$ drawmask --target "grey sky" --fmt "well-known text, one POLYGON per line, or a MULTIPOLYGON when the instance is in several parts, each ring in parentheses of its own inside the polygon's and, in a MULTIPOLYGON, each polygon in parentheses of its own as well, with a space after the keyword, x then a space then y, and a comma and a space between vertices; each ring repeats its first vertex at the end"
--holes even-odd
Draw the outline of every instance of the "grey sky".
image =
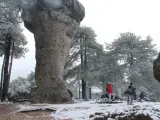
MULTIPOLYGON (((103 44, 105 42, 110 42, 117 38, 121 32, 133 32, 144 37, 145 37, 150 34, 153 39, 154 39, 154 43, 156 43, 159 47, 160 45, 160 41, 159 43, 160 37, 160 9, 159 4, 160 6, 160 0, 78 0, 85 6, 86 12, 86 16, 81 25, 85 25, 93 28, 95 31, 97 35, 97 41, 103 44)), ((30 51, 26 54, 25 58, 21 58, 20 60, 14 60, 12 74, 11 79, 14 79, 19 76, 25 77, 28 74, 33 70, 34 70, 35 64, 35 47, 34 42, 33 35, 26 30, 24 30, 24 32, 26 36, 28 41, 28 45, 27 45, 30 51)))

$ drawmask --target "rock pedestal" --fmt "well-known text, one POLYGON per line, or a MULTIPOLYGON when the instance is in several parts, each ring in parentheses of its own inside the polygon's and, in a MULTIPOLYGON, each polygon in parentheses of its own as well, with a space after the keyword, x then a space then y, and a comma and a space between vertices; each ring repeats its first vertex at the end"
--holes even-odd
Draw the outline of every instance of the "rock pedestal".
MULTIPOLYGON (((71 101, 71 97, 68 91, 64 81, 63 78, 64 66, 66 57, 67 57, 72 40, 74 38, 76 29, 78 26, 80 21, 83 19, 84 15, 84 9, 80 3, 76 0, 68 0, 71 2, 67 4, 66 5, 66 0, 61 0, 59 6, 55 8, 55 5, 47 7, 48 3, 45 3, 45 0, 39 0, 39 1, 29 8, 24 9, 22 15, 23 20, 26 27, 29 30, 34 34, 36 50, 36 61, 35 78, 37 87, 37 91, 36 92, 32 94, 31 102, 34 103, 61 103, 71 101), (78 10, 79 8, 79 12, 77 12, 78 10)), ((49 1, 51 2, 55 0, 47 0, 47 2, 49 1)))

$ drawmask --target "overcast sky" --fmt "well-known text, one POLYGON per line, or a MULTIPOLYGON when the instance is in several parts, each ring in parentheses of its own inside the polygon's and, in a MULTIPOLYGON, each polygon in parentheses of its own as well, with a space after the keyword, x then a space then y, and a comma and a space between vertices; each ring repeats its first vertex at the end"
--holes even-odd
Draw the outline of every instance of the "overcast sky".
MULTIPOLYGON (((95 31, 97 35, 97 40, 98 42, 103 44, 105 42, 111 42, 119 36, 119 33, 124 32, 133 32, 137 35, 144 37, 148 36, 146 35, 151 35, 158 47, 160 46, 160 9, 159 4, 160 6, 160 0, 79 0, 84 6, 86 10, 86 16, 84 20, 82 21, 81 25, 85 25, 93 28, 95 31)), ((11 79, 14 79, 19 76, 26 77, 30 72, 34 70, 35 66, 35 45, 33 37, 33 35, 26 30, 24 30, 24 32, 28 41, 28 43, 27 47, 29 48, 29 52, 26 54, 25 58, 21 58, 20 60, 14 60, 11 79)))

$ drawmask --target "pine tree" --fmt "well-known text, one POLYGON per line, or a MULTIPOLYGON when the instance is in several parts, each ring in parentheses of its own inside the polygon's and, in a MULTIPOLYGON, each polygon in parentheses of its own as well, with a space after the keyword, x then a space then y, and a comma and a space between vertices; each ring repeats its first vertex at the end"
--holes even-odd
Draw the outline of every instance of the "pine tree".
POLYGON ((95 78, 93 77, 94 75, 96 63, 96 59, 98 63, 98 55, 103 52, 103 47, 99 44, 96 41, 96 36, 94 30, 88 27, 80 27, 78 30, 76 37, 73 43, 70 51, 71 51, 65 66, 66 70, 65 75, 64 74, 65 79, 74 78, 75 76, 75 80, 72 82, 71 81, 72 85, 74 83, 81 78, 82 88, 82 98, 85 99, 86 99, 86 86, 88 82, 88 85, 91 85, 95 78))
POLYGON ((23 47, 27 44, 27 42, 23 34, 22 35, 22 30, 20 27, 20 21, 21 23, 20 17, 20 13, 19 15, 20 10, 17 6, 14 8, 11 1, 6 1, 4 2, 0 2, 0 23, 1 21, 0 28, 0 55, 3 56, 4 56, 4 63, 2 67, 1 82, 1 90, 2 96, 1 98, 3 102, 5 100, 7 96, 9 83, 10 79, 13 57, 15 58, 19 58, 23 56, 27 51, 27 49, 23 47))
POLYGON ((156 49, 154 44, 152 44, 152 38, 149 36, 148 36, 144 39, 143 39, 139 36, 137 36, 133 33, 129 33, 123 33, 119 35, 121 36, 112 43, 106 45, 106 51, 108 51, 107 54, 115 58, 117 64, 117 68, 119 68, 120 72, 122 72, 124 77, 123 81, 129 82, 133 82, 136 87, 138 88, 146 84, 147 84, 150 86, 148 83, 154 83, 154 79, 152 73, 153 73, 151 63, 152 65, 153 59, 157 53, 156 49))

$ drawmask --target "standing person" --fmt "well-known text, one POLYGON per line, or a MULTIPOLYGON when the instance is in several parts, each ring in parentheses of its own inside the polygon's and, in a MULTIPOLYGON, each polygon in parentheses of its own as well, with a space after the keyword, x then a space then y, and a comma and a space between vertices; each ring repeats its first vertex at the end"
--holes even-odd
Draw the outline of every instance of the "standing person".
POLYGON ((112 91, 112 83, 110 81, 106 86, 109 99, 109 103, 110 102, 112 101, 111 97, 113 92, 112 91))
POLYGON ((127 89, 124 93, 127 97, 127 104, 130 105, 128 104, 132 105, 133 103, 133 88, 132 84, 130 84, 127 89))
POLYGON ((141 103, 144 98, 144 92, 141 92, 140 95, 140 101, 141 103))
POLYGON ((137 99, 136 92, 136 88, 133 88, 133 97, 135 101, 137 99))
POLYGON ((131 84, 129 85, 130 87, 130 91, 131 89, 132 95, 129 97, 131 97, 130 104, 132 105, 133 104, 133 100, 137 99, 136 98, 136 94, 135 90, 137 90, 133 87, 133 83, 129 83, 131 84))

